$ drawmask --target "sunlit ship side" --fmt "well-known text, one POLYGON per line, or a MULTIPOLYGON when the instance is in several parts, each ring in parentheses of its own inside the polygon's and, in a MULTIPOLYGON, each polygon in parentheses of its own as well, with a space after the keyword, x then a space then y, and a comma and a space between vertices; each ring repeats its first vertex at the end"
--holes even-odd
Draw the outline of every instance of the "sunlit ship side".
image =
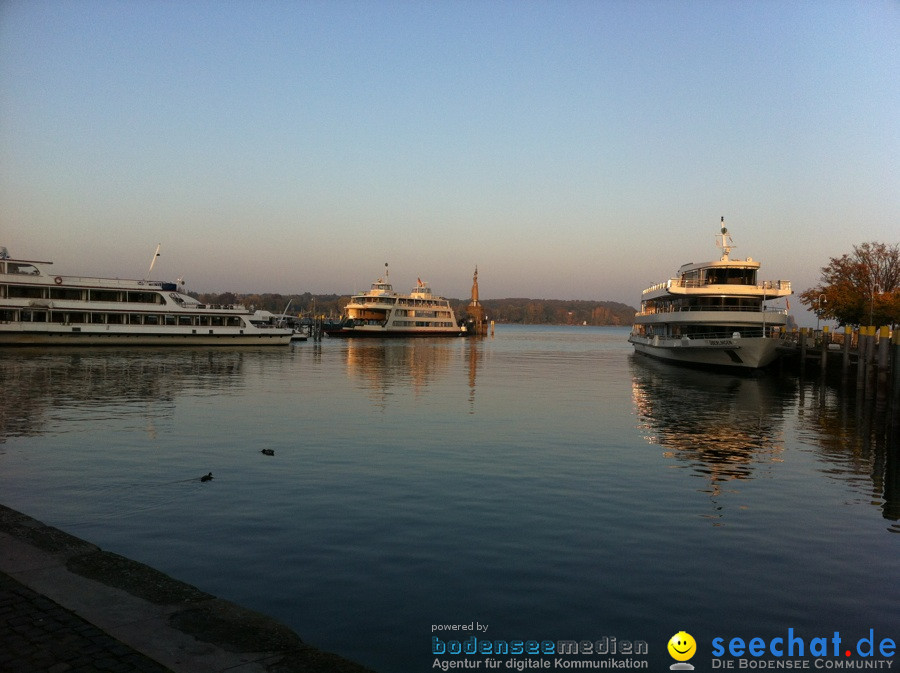
POLYGON ((334 337, 408 337, 431 336, 459 336, 464 332, 458 325, 454 312, 448 299, 434 295, 428 284, 420 280, 408 295, 394 292, 386 271, 385 276, 376 280, 368 291, 353 296, 345 309, 346 316, 337 327, 326 330, 327 335, 334 337))
POLYGON ((676 363, 747 369, 763 368, 777 357, 777 335, 787 322, 787 309, 767 307, 765 301, 786 297, 792 293, 790 281, 756 281, 760 263, 752 259, 734 260, 729 257, 734 244, 723 223, 717 242, 723 253, 718 261, 684 264, 675 277, 646 289, 642 294, 641 310, 636 314, 630 340, 637 352, 676 363))
POLYGON ((206 305, 179 291, 178 284, 167 282, 56 275, 46 270, 52 263, 11 258, 5 247, 0 249, 0 346, 79 346, 114 345, 159 346, 281 345, 290 343, 293 330, 280 327, 272 313, 251 311, 241 305, 206 305))

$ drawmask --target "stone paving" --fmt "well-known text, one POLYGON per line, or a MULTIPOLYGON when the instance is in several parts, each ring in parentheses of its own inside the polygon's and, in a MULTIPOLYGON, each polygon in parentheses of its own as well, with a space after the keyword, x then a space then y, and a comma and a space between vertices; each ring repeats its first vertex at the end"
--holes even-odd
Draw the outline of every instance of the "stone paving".
POLYGON ((208 594, 144 565, 102 549, 0 504, 0 673, 130 672, 151 673, 371 673, 369 669, 303 642, 293 630, 265 615, 208 594))
POLYGON ((146 673, 169 673, 170 670, 121 643, 91 624, 45 597, 33 591, 0 571, 0 670, 4 673, 34 673, 40 671, 51 673, 77 672, 146 673))

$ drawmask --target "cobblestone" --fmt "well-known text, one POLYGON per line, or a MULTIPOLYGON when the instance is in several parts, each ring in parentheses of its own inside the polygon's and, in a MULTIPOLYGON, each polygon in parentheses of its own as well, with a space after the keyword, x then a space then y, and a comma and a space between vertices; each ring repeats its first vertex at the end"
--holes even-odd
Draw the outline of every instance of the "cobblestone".
POLYGON ((29 589, 0 571, 0 668, 5 673, 33 673, 37 671, 60 673, 77 670, 102 670, 120 673, 171 673, 168 669, 138 652, 125 646, 73 613, 29 589))

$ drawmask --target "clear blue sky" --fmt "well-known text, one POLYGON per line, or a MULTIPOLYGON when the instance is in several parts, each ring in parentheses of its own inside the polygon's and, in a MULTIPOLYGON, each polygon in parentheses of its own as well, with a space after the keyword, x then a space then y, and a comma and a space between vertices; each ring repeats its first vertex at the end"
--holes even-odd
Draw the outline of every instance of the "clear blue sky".
POLYGON ((403 290, 421 276, 444 296, 467 297, 477 263, 483 299, 514 296, 615 300, 637 305, 642 288, 669 277, 682 263, 716 258, 713 237, 723 214, 738 246, 733 254, 762 260, 762 279, 791 279, 797 292, 816 284, 821 266, 865 240, 900 242, 900 4, 894 0, 798 2, 785 1, 445 0, 70 1, 2 0, 0 4, 0 242, 19 256, 54 261, 56 271, 143 278, 157 243, 163 244, 154 277, 186 277, 188 289, 201 291, 345 293, 368 286, 390 261, 392 281, 403 290))

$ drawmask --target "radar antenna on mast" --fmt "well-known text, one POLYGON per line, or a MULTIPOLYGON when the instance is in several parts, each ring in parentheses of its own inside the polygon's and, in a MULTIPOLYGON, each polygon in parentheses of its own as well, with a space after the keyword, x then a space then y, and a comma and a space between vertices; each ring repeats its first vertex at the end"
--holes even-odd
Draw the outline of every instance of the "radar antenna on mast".
POLYGON ((732 238, 729 234, 724 222, 724 216, 722 216, 720 221, 721 225, 720 235, 716 237, 717 240, 716 245, 723 250, 723 254, 720 261, 728 261, 730 252, 734 246, 732 238))

